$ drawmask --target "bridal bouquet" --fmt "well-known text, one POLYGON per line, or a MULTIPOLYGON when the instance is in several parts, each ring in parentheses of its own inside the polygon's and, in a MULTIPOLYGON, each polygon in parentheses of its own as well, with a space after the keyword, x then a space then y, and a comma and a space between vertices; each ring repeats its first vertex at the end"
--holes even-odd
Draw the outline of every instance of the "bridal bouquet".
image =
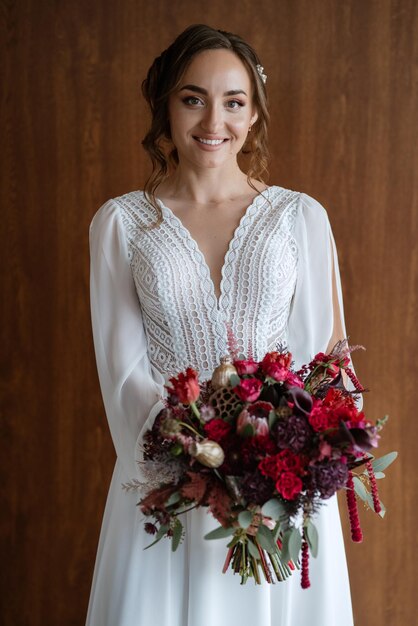
POLYGON ((153 545, 164 537, 171 537, 173 550, 177 549, 185 534, 181 518, 185 511, 204 506, 221 525, 204 537, 208 540, 229 538, 223 572, 230 568, 241 576, 241 584, 251 577, 260 585, 262 577, 269 583, 286 579, 296 569, 301 569, 301 587, 309 587, 309 554, 316 558, 318 551, 318 533, 313 520, 322 503, 343 488, 346 492, 352 539, 357 542, 362 540, 357 507, 357 495, 371 509, 383 516, 384 508, 379 499, 376 480, 384 476, 383 471, 396 457, 395 451, 377 460, 369 451, 377 445, 384 419, 374 424, 356 407, 356 395, 365 391, 349 366, 349 355, 352 350, 346 340, 337 344, 330 354, 317 354, 311 363, 296 371, 292 367, 292 355, 285 351, 269 352, 259 363, 252 359, 224 357, 209 382, 199 382, 197 372, 190 368, 170 379, 166 405, 144 437, 143 482, 136 480, 123 486, 127 489, 138 489, 143 492, 139 505, 143 514, 151 520, 145 523, 145 531, 154 537, 153 545), (351 380, 356 391, 348 392, 343 383, 343 371, 351 380))

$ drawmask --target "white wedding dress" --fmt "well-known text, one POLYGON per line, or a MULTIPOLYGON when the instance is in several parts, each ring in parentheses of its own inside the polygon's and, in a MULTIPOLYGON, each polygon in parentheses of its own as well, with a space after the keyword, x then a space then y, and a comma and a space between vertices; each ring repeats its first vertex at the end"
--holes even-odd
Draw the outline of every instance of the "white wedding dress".
POLYGON ((164 219, 159 227, 146 230, 144 226, 155 221, 156 212, 140 190, 106 202, 95 215, 90 226, 92 323, 97 365, 104 404, 117 454, 117 460, 104 514, 86 626, 353 626, 352 611, 344 546, 336 497, 329 499, 316 520, 319 536, 319 558, 310 558, 311 588, 302 591, 298 571, 287 582, 256 586, 250 581, 241 587, 239 575, 221 573, 228 541, 204 541, 204 534, 219 524, 203 509, 186 514, 186 539, 175 554, 166 538, 147 551, 142 550, 152 539, 144 533, 137 493, 126 493, 120 486, 138 475, 138 441, 163 405, 161 399, 167 378, 191 365, 199 371, 202 378, 208 375, 227 351, 227 328, 229 324, 243 354, 251 351, 257 360, 279 343, 286 343, 298 366, 308 362, 318 351, 325 351, 333 331, 332 280, 333 262, 343 327, 343 306, 336 248, 325 209, 311 197, 273 185, 257 197, 247 209, 231 241, 224 261, 220 298, 216 297, 208 266, 194 239, 168 207, 160 203, 164 219))

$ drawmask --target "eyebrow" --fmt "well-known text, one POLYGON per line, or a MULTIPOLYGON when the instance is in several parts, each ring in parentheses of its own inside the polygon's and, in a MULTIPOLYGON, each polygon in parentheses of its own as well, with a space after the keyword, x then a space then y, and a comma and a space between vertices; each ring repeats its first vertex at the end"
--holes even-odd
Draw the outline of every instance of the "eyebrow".
MULTIPOLYGON (((183 86, 180 90, 180 91, 187 90, 193 91, 197 93, 199 93, 203 95, 208 95, 208 94, 207 90, 201 87, 191 84, 190 84, 183 86)), ((241 94, 247 95, 246 92, 240 89, 236 89, 238 90, 231 90, 224 92, 223 96, 231 96, 241 94)))

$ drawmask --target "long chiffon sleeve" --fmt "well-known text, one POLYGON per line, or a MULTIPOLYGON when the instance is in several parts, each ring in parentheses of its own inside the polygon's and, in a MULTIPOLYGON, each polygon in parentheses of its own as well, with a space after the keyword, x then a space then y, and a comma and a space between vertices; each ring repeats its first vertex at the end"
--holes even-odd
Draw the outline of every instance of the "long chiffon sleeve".
MULTIPOLYGON (((297 280, 288 321, 288 343, 297 367, 309 362, 318 352, 326 352, 331 339, 336 341, 347 336, 346 331, 341 280, 336 245, 326 210, 321 204, 306 194, 301 194, 300 205, 296 219, 294 235, 298 249, 297 280)), ((361 395, 358 401, 359 409, 362 404, 361 395)), ((354 388, 349 380, 349 390, 354 388)))
POLYGON ((126 239, 116 202, 110 200, 97 211, 90 225, 89 237, 90 243, 90 296, 93 337, 98 374, 105 409, 117 456, 128 479, 136 475, 135 446, 140 431, 151 412, 156 415, 162 406, 162 379, 151 367, 147 353, 147 345, 140 305, 135 288, 129 260, 126 239))

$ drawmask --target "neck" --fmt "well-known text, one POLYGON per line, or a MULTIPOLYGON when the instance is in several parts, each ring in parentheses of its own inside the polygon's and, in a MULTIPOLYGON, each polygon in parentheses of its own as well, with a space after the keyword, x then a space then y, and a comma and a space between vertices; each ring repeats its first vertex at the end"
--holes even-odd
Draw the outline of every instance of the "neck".
MULTIPOLYGON (((157 191, 157 198, 160 193, 168 198, 173 197, 198 204, 206 205, 223 203, 255 191, 248 184, 246 175, 242 172, 236 163, 229 167, 197 169, 182 167, 181 162, 174 173, 164 181, 157 191)), ((262 191, 264 186, 260 186, 262 191)))

